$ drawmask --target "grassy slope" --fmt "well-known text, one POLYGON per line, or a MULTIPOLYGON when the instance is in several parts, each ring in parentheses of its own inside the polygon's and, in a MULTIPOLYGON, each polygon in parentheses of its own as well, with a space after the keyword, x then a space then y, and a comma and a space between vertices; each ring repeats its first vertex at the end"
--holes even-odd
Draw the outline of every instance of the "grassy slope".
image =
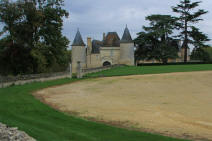
POLYGON ((104 77, 113 76, 118 76, 131 75, 154 74, 163 73, 180 72, 184 72, 197 71, 201 71, 212 70, 212 64, 198 64, 196 65, 170 65, 164 66, 166 65, 158 66, 145 66, 141 67, 127 66, 115 68, 111 70, 107 70, 100 72, 90 74, 86 75, 89 77, 93 77, 106 76, 104 77))
MULTIPOLYGON (((167 137, 134 131, 130 131, 126 129, 122 129, 105 125, 103 124, 93 122, 70 116, 63 113, 57 111, 51 108, 37 100, 31 95, 31 92, 39 89, 48 87, 72 82, 77 80, 64 79, 59 80, 40 83, 36 83, 28 84, 21 86, 15 86, 7 88, 0 89, 0 121, 10 126, 16 126, 25 131, 39 141, 178 141, 178 139, 174 139, 167 137)), ((117 68, 107 71, 103 72, 105 76, 138 74, 157 73, 171 72, 188 71, 212 70, 212 65, 191 65, 187 66, 165 66, 143 67, 125 67, 117 68)), ((101 73, 97 73, 89 76, 95 76, 102 75, 101 73)))

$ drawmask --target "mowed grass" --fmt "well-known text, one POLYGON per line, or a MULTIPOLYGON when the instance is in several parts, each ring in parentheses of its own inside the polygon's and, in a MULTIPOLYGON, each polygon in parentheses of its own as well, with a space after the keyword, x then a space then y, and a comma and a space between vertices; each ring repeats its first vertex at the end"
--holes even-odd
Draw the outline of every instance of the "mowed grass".
POLYGON ((105 76, 103 77, 117 76, 134 75, 154 74, 164 73, 181 72, 201 71, 208 71, 212 70, 212 64, 195 64, 191 65, 170 65, 152 66, 141 66, 137 67, 133 66, 125 66, 114 68, 112 69, 99 72, 86 75, 88 77, 100 77, 105 76))
MULTIPOLYGON (((69 115, 55 110, 36 99, 32 96, 32 92, 38 90, 52 86, 60 85, 80 80, 74 79, 67 79, 58 80, 45 82, 40 82, 22 85, 23 86, 14 86, 0 89, 0 121, 10 126, 15 127, 19 127, 19 129, 24 131, 39 141, 180 141, 180 139, 176 139, 168 137, 135 131, 114 127, 103 124, 90 121, 69 115)), ((208 70, 212 70, 212 65, 190 65, 186 66, 182 65, 180 66, 174 66, 134 67, 124 67, 116 68, 102 72, 88 75, 91 77, 95 77, 103 75, 106 76, 122 75, 145 74, 157 73, 176 72, 195 71, 208 70)))

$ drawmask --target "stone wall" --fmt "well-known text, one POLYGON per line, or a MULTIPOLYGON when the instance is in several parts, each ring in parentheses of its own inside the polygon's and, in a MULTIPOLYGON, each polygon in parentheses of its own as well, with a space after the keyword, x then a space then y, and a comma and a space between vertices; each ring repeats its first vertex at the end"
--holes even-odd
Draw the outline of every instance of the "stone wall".
POLYGON ((93 68, 100 67, 102 66, 101 62, 101 58, 100 54, 89 54, 91 55, 87 55, 87 66, 85 67, 89 68, 93 68))
POLYGON ((98 72, 111 69, 115 67, 125 66, 123 65, 113 65, 111 66, 100 67, 94 68, 82 69, 82 76, 86 75, 87 74, 98 72))
POLYGON ((36 74, 28 75, 12 76, 0 76, 0 88, 9 87, 7 86, 16 85, 22 85, 28 83, 37 82, 41 82, 45 81, 58 79, 67 78, 71 76, 70 73, 71 72, 61 72, 57 73, 50 73, 36 74))
POLYGON ((7 126, 7 125, 0 123, 0 141, 36 141, 36 140, 29 136, 24 132, 23 131, 19 131, 17 127, 13 127, 13 128, 7 126))

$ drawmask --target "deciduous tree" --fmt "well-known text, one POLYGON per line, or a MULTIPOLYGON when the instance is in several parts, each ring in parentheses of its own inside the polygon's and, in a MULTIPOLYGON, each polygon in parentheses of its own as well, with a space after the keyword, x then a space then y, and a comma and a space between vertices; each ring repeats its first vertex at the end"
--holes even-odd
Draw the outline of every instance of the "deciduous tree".
MULTIPOLYGON (((36 73, 54 71, 62 71, 67 67, 69 59, 67 54, 67 50, 69 42, 67 38, 62 35, 63 18, 68 16, 68 12, 63 9, 64 0, 19 0, 15 1, 3 0, 0 3, 0 21, 4 26, 2 31, 0 35, 3 35, 0 44, 1 55, 0 56, 1 64, 4 64, 4 68, 7 68, 7 72, 14 74, 31 73, 36 73)), ((6 72, 5 70, 2 71, 6 72)))

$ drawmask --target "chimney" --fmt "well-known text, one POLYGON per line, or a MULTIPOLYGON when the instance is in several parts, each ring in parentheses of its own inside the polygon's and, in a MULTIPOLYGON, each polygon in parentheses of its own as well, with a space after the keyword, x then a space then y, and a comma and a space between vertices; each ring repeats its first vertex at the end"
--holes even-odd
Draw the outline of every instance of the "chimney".
POLYGON ((91 37, 88 37, 87 40, 87 53, 90 54, 91 54, 92 46, 91 37))
POLYGON ((103 41, 106 40, 106 35, 107 34, 103 33, 103 41))

